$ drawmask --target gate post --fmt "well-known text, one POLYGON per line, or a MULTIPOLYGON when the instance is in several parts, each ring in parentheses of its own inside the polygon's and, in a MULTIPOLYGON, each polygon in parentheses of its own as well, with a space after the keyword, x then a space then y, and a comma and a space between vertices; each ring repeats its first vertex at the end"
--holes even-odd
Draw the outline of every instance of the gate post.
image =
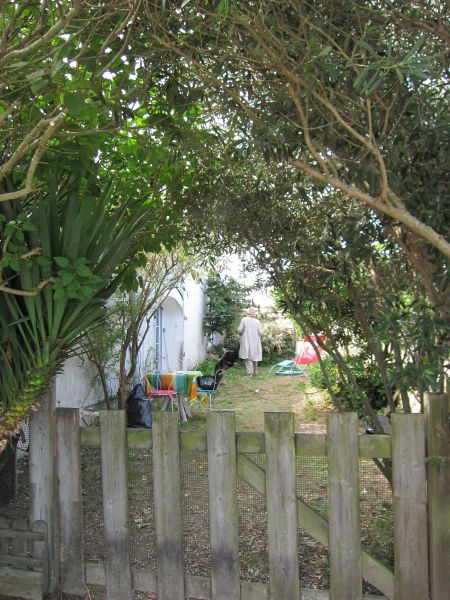
POLYGON ((356 413, 327 413, 327 448, 329 487, 329 541, 330 563, 330 597, 334 600, 345 600, 349 598, 356 600, 362 600, 362 570, 361 547, 359 468, 358 425, 358 417, 356 413))
POLYGON ((266 413, 264 414, 265 432, 266 470, 267 523, 269 556, 269 600, 300 600, 298 552, 296 479, 294 417, 293 413, 266 413))
POLYGON ((59 583, 59 547, 56 479, 56 401, 55 386, 54 382, 42 400, 39 410, 30 416, 30 447, 29 452, 30 474, 30 523, 41 520, 47 522, 48 534, 48 551, 49 580, 48 591, 53 592, 57 590, 59 583))
POLYGON ((185 600, 184 579, 182 537, 181 486, 180 440, 179 436, 178 413, 167 411, 154 413, 153 430, 153 451, 154 485, 157 573, 158 600, 185 600))
POLYGON ((428 541, 426 482, 425 424, 423 414, 392 414, 393 497, 395 569, 394 594, 395 600, 423 600, 429 597, 428 541))
POLYGON ((429 537, 429 561, 431 596, 432 600, 439 600, 443 598, 450 598, 450 451, 450 440, 448 398, 446 394, 436 393, 430 393, 425 396, 426 439, 427 445, 427 470, 429 537))
POLYGON ((60 537, 60 592, 81 597, 85 595, 82 525, 81 465, 80 450, 80 424, 79 409, 71 408, 57 408, 57 467, 60 537))
POLYGON ((107 600, 131 600, 133 595, 132 590, 132 576, 130 562, 128 516, 127 442, 125 410, 101 410, 100 415, 103 507, 104 511, 105 565, 107 600))

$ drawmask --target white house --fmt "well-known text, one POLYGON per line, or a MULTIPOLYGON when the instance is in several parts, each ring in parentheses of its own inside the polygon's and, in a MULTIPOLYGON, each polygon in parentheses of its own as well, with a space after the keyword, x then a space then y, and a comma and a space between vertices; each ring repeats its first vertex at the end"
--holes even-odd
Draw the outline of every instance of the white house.
MULTIPOLYGON (((207 342, 202 330, 206 304, 205 284, 202 280, 198 282, 189 276, 180 285, 169 293, 152 321, 150 329, 145 339, 139 356, 136 377, 136 383, 140 380, 144 373, 155 370, 160 372, 190 369, 205 358, 207 342)), ((102 401, 103 395, 96 373, 95 367, 86 358, 73 357, 66 362, 63 372, 56 378, 56 400, 58 406, 80 408, 91 406, 102 401)), ((111 373, 110 385, 112 390, 117 389, 117 378, 111 373)))

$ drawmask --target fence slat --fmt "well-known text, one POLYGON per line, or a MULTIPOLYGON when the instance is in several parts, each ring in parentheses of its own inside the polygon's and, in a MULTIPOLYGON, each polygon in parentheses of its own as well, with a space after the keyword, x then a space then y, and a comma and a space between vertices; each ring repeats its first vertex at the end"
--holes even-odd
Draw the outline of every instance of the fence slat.
POLYGON ((423 415, 409 414, 392 414, 393 488, 395 575, 394 600, 423 600, 428 598, 428 553, 425 451, 425 431, 423 415))
POLYGON ((327 444, 329 488, 329 540, 330 562, 330 589, 332 600, 362 599, 361 534, 360 528, 359 483, 358 417, 356 413, 328 413, 327 418, 327 444))
MULTIPOLYGON (((0 536, 0 553, 7 554, 9 554, 9 541, 7 537, 0 536)), ((5 530, 10 528, 10 524, 9 519, 1 515, 0 516, 0 528, 5 530)))
POLYGON ((29 436, 30 444, 29 448, 30 498, 30 522, 41 520, 46 521, 48 528, 49 583, 47 592, 53 592, 57 590, 59 583, 59 541, 58 537, 59 531, 57 513, 56 452, 56 398, 55 383, 53 383, 49 391, 41 398, 39 410, 31 413, 29 424, 29 436))
MULTIPOLYGON (((26 537, 20 538, 16 536, 12 538, 11 553, 16 556, 27 556, 31 549, 31 544, 29 538, 26 537)), ((21 531, 28 531, 29 529, 28 521, 23 518, 13 519, 11 523, 12 528, 21 531)))
POLYGON ((56 435, 57 439, 57 470, 59 509, 60 539, 60 583, 61 593, 84 596, 85 591, 82 528, 81 470, 80 451, 80 421, 78 409, 64 408, 57 408, 57 414, 56 435))
POLYGON ((223 412, 211 412, 208 419, 208 467, 211 558, 212 596, 215 600, 240 600, 240 577, 237 493, 236 487, 237 477, 235 429, 235 413, 223 412))
POLYGON ((267 473, 266 482, 268 544, 269 554, 269 596, 271 600, 278 600, 282 599, 299 600, 300 596, 297 539, 297 513, 295 457, 294 415, 290 413, 265 413, 264 417, 265 425, 265 442, 267 473))
POLYGON ((446 394, 433 393, 425 395, 425 406, 427 449, 428 462, 427 468, 428 493, 430 580, 431 596, 432 600, 439 600, 443 598, 450 598, 450 456, 450 443, 448 398, 446 394))
POLYGON ((49 558, 48 537, 48 528, 47 523, 41 520, 33 521, 31 528, 33 533, 42 535, 42 540, 36 540, 32 542, 33 557, 42 562, 43 586, 44 591, 47 587, 49 578, 49 567, 48 562, 49 558))
POLYGON ((132 600, 132 583, 130 563, 128 519, 127 452, 126 440, 125 411, 100 411, 102 473, 104 520, 106 575, 107 600, 132 600))
POLYGON ((158 578, 158 600, 184 600, 184 589, 182 543, 182 526, 180 493, 181 489, 180 474, 181 469, 180 460, 180 448, 178 426, 178 412, 154 412, 153 431, 154 492, 155 511, 156 547, 158 578))

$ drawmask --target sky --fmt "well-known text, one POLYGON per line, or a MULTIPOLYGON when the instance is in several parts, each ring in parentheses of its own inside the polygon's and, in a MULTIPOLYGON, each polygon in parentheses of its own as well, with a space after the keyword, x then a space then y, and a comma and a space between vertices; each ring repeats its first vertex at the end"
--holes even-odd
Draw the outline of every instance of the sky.
MULTIPOLYGON (((224 274, 235 279, 241 283, 248 285, 253 285, 266 279, 266 275, 261 270, 260 273, 251 271, 245 268, 244 264, 239 256, 234 254, 224 256, 222 260, 224 274)), ((274 299, 269 295, 270 287, 266 290, 259 290, 255 291, 251 294, 250 299, 256 307, 267 308, 274 306, 274 299)))

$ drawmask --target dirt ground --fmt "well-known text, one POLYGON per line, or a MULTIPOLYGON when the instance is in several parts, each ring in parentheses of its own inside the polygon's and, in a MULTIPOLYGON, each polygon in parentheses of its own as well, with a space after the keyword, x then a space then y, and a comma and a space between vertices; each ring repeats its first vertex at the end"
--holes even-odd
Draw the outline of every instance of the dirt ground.
MULTIPOLYGON (((264 411, 286 411, 295 412, 296 431, 325 432, 325 411, 332 409, 323 393, 312 388, 306 376, 276 376, 268 373, 268 367, 263 367, 258 376, 249 378, 242 367, 228 371, 215 400, 214 409, 235 410, 237 431, 263 431, 264 411)), ((188 575, 210 576, 210 564, 207 461, 205 454, 182 452, 182 501, 184 558, 185 570, 188 575)), ((153 484, 151 451, 129 450, 129 498, 131 561, 133 567, 155 569, 156 565, 153 508, 153 484)), ((389 486, 372 462, 361 460, 361 522, 363 545, 374 556, 391 567, 393 561, 392 538, 392 500, 389 486)), ((268 583, 268 562, 265 500, 244 481, 238 480, 239 534, 241 580, 268 583)), ((83 519, 85 559, 91 563, 104 560, 103 516, 101 485, 100 452, 95 448, 84 448, 82 454, 83 519)), ((325 457, 297 457, 297 494, 325 517, 327 512, 327 466, 325 457)), ((329 588, 329 563, 327 550, 300 529, 298 554, 302 587, 324 589, 329 588)), ((10 512, 24 512, 28 503, 26 490, 27 470, 26 461, 21 461, 19 471, 22 493, 10 512)), ((205 430, 208 412, 197 407, 193 418, 181 426, 183 430, 205 430)), ((106 595, 103 589, 90 586, 85 598, 105 600, 106 595)), ((134 600, 157 600, 154 595, 135 592, 134 600)), ((250 455, 251 459, 264 467, 264 455, 250 455)), ((47 600, 63 600, 62 595, 49 595, 47 600)), ((365 583, 364 592, 377 593, 372 587, 365 583)))

